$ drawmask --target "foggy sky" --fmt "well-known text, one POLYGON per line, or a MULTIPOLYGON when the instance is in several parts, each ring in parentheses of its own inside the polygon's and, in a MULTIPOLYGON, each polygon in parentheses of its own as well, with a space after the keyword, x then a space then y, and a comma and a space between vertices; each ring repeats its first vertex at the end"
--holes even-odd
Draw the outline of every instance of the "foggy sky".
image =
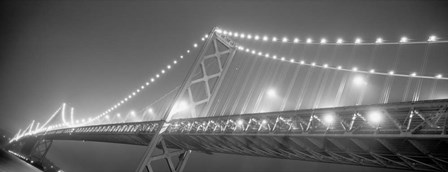
MULTIPOLYGON (((0 127, 15 133, 21 128, 25 128, 33 119, 43 122, 64 102, 75 107, 79 117, 86 117, 100 113, 119 100, 176 57, 215 26, 248 32, 319 38, 326 37, 333 39, 339 37, 350 39, 357 37, 374 39, 378 36, 397 40, 404 35, 416 40, 426 40, 428 35, 435 34, 441 38, 448 38, 448 1, 347 1, 170 1, 39 1, 16 1, 2 2, 1 16, 2 20, 0 54, 0 127)), ((272 166, 283 165, 285 170, 296 171, 285 167, 291 167, 315 170, 325 170, 341 166, 314 163, 251 158, 226 155, 210 156, 195 153, 186 171, 201 171, 200 165, 209 164, 201 170, 214 171, 232 166, 232 170, 240 170, 273 171, 272 166)), ((98 159, 98 156, 108 157, 111 161, 126 160, 111 155, 129 155, 133 161, 138 159, 137 154, 143 149, 138 147, 97 143, 71 143, 61 144, 55 143, 49 156, 54 159, 69 161, 72 165, 67 167, 67 171, 77 171, 82 170, 74 165, 82 166, 98 159), (84 158, 90 153, 97 155, 90 159, 84 158), (124 147, 117 151, 118 146, 124 147), (105 149, 93 149, 100 147, 105 149)), ((130 109, 139 109, 178 85, 192 62, 188 59, 170 73, 169 80, 162 80, 123 108, 130 109)), ((109 161, 100 161, 97 165, 83 166, 92 171, 113 171, 109 161)), ((374 171, 379 169, 344 166, 343 170, 369 170, 374 171)))

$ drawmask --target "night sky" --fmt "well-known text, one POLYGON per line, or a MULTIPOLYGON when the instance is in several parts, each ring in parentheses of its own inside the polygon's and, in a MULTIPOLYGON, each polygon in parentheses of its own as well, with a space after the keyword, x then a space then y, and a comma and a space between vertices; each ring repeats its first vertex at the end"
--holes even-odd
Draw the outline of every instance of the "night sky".
MULTIPOLYGON (((416 40, 426 40, 429 35, 434 34, 447 41, 448 36, 448 1, 442 1, 314 1, 186 1, 38 1, 9 1, 1 3, 0 52, 0 127, 14 133, 26 127, 33 119, 43 122, 64 102, 75 107, 77 117, 86 118, 103 111, 143 83, 150 76, 189 48, 215 26, 252 33, 283 34, 291 37, 297 35, 304 37, 310 36, 317 39, 321 37, 351 39, 358 37, 373 39, 379 36, 393 40, 397 40, 404 35, 416 40)), ((145 147, 116 144, 56 141, 51 150, 48 157, 67 171, 133 171, 145 147)), ((207 155, 194 152, 185 171, 299 171, 361 171, 389 171, 381 169, 328 164, 227 155, 207 155)), ((167 75, 170 75, 122 108, 129 109, 140 109, 180 84, 193 61, 189 58, 167 75)), ((443 73, 448 76, 446 59, 438 64, 445 67, 443 73)))

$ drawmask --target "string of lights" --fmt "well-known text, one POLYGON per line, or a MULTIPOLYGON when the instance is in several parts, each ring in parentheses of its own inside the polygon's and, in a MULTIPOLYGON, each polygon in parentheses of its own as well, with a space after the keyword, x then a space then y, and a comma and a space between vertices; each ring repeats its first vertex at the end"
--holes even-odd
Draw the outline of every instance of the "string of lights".
POLYGON ((448 40, 442 40, 434 35, 430 35, 426 41, 413 41, 407 37, 401 37, 398 42, 388 42, 384 39, 380 37, 376 38, 374 42, 364 42, 362 38, 357 37, 352 41, 347 41, 342 38, 338 38, 332 42, 325 38, 321 38, 320 40, 315 40, 311 38, 307 38, 303 39, 303 40, 297 37, 293 38, 284 37, 280 38, 275 36, 271 36, 240 32, 218 29, 217 32, 233 38, 247 40, 267 42, 278 42, 282 43, 301 44, 308 44, 312 45, 314 44, 323 45, 321 44, 330 45, 381 45, 404 44, 416 44, 439 43, 448 43, 448 40))
POLYGON ((433 76, 419 75, 415 72, 412 72, 408 74, 403 74, 397 73, 393 70, 386 72, 381 72, 374 70, 376 69, 364 70, 357 68, 359 67, 346 68, 339 66, 330 65, 325 63, 325 64, 320 65, 315 62, 306 62, 303 60, 297 61, 296 59, 292 58, 287 59, 287 58, 283 56, 281 57, 273 54, 267 53, 262 52, 257 50, 246 48, 244 46, 238 45, 237 47, 240 52, 244 52, 247 53, 261 57, 264 57, 268 59, 277 60, 285 62, 290 63, 306 66, 308 66, 325 69, 336 70, 351 72, 360 73, 379 75, 393 76, 404 77, 416 78, 427 79, 448 80, 448 77, 443 77, 443 75, 441 74, 437 74, 433 76))

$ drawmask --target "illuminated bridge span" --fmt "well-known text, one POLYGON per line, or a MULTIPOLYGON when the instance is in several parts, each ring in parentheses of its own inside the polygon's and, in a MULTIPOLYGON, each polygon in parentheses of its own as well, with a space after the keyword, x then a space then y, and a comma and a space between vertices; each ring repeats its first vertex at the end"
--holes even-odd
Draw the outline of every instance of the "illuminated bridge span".
POLYGON ((429 69, 427 65, 431 45, 440 45, 447 42, 432 36, 425 42, 408 42, 407 38, 402 38, 398 43, 386 43, 379 39, 372 43, 364 43, 358 38, 352 43, 344 43, 342 38, 331 44, 324 38, 318 44, 307 38, 302 44, 299 39, 280 38, 230 32, 216 28, 202 39, 204 43, 193 65, 184 82, 167 94, 139 112, 132 112, 122 116, 114 113, 119 107, 144 89, 180 61, 175 61, 146 82, 134 92, 98 116, 76 122, 71 109, 70 120, 65 119, 66 104, 60 107, 43 126, 33 127, 33 122, 24 132, 19 132, 9 145, 10 151, 23 158, 44 164, 46 154, 50 148, 53 140, 75 140, 120 143, 147 146, 147 150, 139 166, 136 171, 152 171, 151 162, 162 159, 167 160, 170 171, 182 171, 191 151, 198 151, 208 153, 223 153, 341 164, 422 171, 448 171, 448 99, 443 99, 447 79, 441 74, 425 75, 429 69), (402 49, 406 46, 423 45, 422 62, 418 71, 405 74, 393 71, 383 72, 374 69, 346 68, 326 63, 318 64, 320 56, 326 56, 323 46, 333 46, 329 56, 334 59, 340 51, 341 46, 350 46, 349 58, 355 56, 359 45, 373 46, 369 67, 383 44, 398 45, 394 67, 397 67, 402 49), (278 42, 303 45, 302 56, 306 55, 307 46, 317 46, 314 61, 308 62, 247 48, 232 39, 243 39, 264 42, 278 42), (370 82, 380 82, 380 86, 355 90, 355 87, 365 87, 370 82), (395 82, 401 93, 392 98, 395 82), (160 155, 154 155, 155 148, 161 148, 164 153, 160 155), (179 157, 179 163, 175 165, 170 157, 179 157), (62 123, 55 117, 62 116, 62 123), (345 85, 354 84, 353 89, 345 85))

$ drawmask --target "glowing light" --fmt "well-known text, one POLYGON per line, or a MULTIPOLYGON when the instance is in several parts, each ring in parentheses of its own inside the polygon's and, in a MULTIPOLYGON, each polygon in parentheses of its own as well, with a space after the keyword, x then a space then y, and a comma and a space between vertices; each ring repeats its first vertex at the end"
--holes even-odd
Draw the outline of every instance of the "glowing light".
POLYGON ((262 52, 258 52, 258 55, 261 56, 262 54, 262 52))
POLYGON ((276 36, 275 38, 274 36, 272 39, 273 42, 276 42, 277 40, 276 36))
POLYGON ((275 55, 274 54, 272 58, 274 59, 277 59, 277 56, 275 55))
POLYGON ((149 113, 153 113, 153 109, 151 108, 149 108, 148 111, 149 113))
POLYGON ((367 83, 363 77, 361 76, 355 76, 353 80, 353 83, 358 86, 367 85, 367 83))
POLYGON ((326 114, 328 115, 325 115, 323 120, 324 120, 325 123, 330 124, 334 122, 334 116, 330 114, 326 114))
POLYGON ((352 71, 356 71, 354 72, 358 71, 358 68, 357 67, 353 67, 352 70, 352 71))
POLYGON ((237 32, 235 33, 234 34, 235 37, 239 37, 239 35, 237 32))
POLYGON ((116 116, 118 117, 121 117, 121 114, 119 113, 118 112, 116 116))
POLYGON ((293 42, 295 43, 299 43, 299 39, 298 38, 294 38, 293 42))
POLYGON ((231 36, 234 34, 231 32, 227 33, 231 36))
POLYGON ((342 44, 343 43, 343 39, 339 38, 338 38, 336 42, 338 44, 342 44))
POLYGON ((269 58, 270 55, 267 53, 265 55, 266 58, 269 58))
POLYGON ((410 74, 412 77, 415 77, 417 74, 414 72, 410 74))
POLYGON ((382 120, 382 116, 381 112, 377 111, 373 111, 369 113, 368 114, 368 121, 374 123, 378 123, 382 120))
POLYGON ((136 114, 136 112, 134 111, 130 111, 131 116, 135 116, 136 114))
POLYGON ((375 42, 375 43, 379 44, 383 43, 383 39, 381 38, 377 38, 375 42))
POLYGON ((187 50, 187 53, 190 53, 190 50, 187 50))
POLYGON ((244 123, 245 122, 241 119, 240 118, 237 122, 238 125, 243 125, 244 123))
POLYGON ((376 70, 372 69, 368 72, 373 73, 375 73, 375 71, 376 70))
POLYGON ((400 39, 400 43, 404 43, 408 42, 408 38, 407 37, 403 37, 400 39))
POLYGON ((292 63, 295 61, 292 57, 290 60, 291 64, 292 63))
POLYGON ((355 40, 355 44, 359 44, 363 42, 362 41, 361 38, 356 38, 355 40))
POLYGON ((190 108, 189 107, 189 106, 187 102, 183 100, 180 101, 174 104, 172 111, 173 114, 184 111, 190 108))
POLYGON ((197 48, 195 47, 199 46, 195 43, 194 42, 193 47, 197 48))
POLYGON ((305 64, 305 61, 301 60, 300 63, 300 64, 304 65, 302 64, 305 64))
POLYGON ((267 41, 268 39, 268 37, 267 36, 263 36, 263 41, 267 41))
POLYGON ((153 78, 151 78, 150 81, 153 82, 156 80, 153 78))
POLYGON ((285 59, 285 57, 281 57, 281 61, 284 61, 285 59))
POLYGON ((340 66, 337 67, 338 71, 339 70, 343 68, 340 66))
POLYGON ((161 70, 161 73, 164 74, 165 72, 165 70, 161 70))
POLYGON ((323 66, 324 68, 328 68, 328 64, 324 64, 323 66))
POLYGON ((320 43, 323 44, 327 43, 327 41, 324 37, 323 39, 321 39, 320 43))
POLYGON ((265 120, 262 120, 262 124, 267 124, 267 120, 263 119, 265 120))
POLYGON ((267 97, 276 97, 277 93, 276 95, 276 90, 272 88, 269 88, 267 92, 265 93, 269 96, 267 97))
POLYGON ((109 119, 109 115, 104 116, 107 118, 105 119, 109 119))
POLYGON ((177 64, 177 61, 175 60, 172 62, 175 64, 177 64))
POLYGON ((247 39, 252 39, 252 37, 249 33, 249 35, 247 35, 247 39))
POLYGON ((259 36, 257 34, 254 38, 255 40, 259 40, 259 36))
POLYGON ((307 38, 306 41, 306 43, 309 43, 307 44, 312 43, 312 39, 311 38, 307 38))
POLYGON ((245 38, 245 34, 243 32, 241 35, 240 33, 240 38, 245 38))
POLYGON ((284 43, 288 41, 288 38, 284 37, 283 36, 282 42, 284 43))
POLYGON ((389 75, 394 75, 394 71, 389 71, 389 73, 388 71, 389 75))
POLYGON ((317 64, 314 62, 312 62, 311 65, 314 66, 317 64))
POLYGON ((158 74, 156 74, 156 78, 159 78, 161 76, 158 74))
POLYGON ((437 40, 437 37, 435 35, 431 35, 428 40, 429 42, 433 42, 437 40))
POLYGON ((167 69, 171 69, 171 65, 167 65, 167 69))
POLYGON ((442 74, 439 74, 434 77, 441 79, 439 78, 442 78, 442 74))
POLYGON ((245 51, 248 52, 250 51, 247 47, 245 51))
POLYGON ((136 94, 137 93, 133 92, 132 95, 135 96, 136 94))
POLYGON ((250 52, 253 54, 255 54, 255 51, 253 50, 250 52))
POLYGON ((180 57, 182 60, 184 58, 182 54, 180 57))
MULTIPOLYGON (((204 37, 207 38, 208 38, 208 34, 205 34, 204 37)), ((219 32, 218 29, 217 31, 219 32)))

